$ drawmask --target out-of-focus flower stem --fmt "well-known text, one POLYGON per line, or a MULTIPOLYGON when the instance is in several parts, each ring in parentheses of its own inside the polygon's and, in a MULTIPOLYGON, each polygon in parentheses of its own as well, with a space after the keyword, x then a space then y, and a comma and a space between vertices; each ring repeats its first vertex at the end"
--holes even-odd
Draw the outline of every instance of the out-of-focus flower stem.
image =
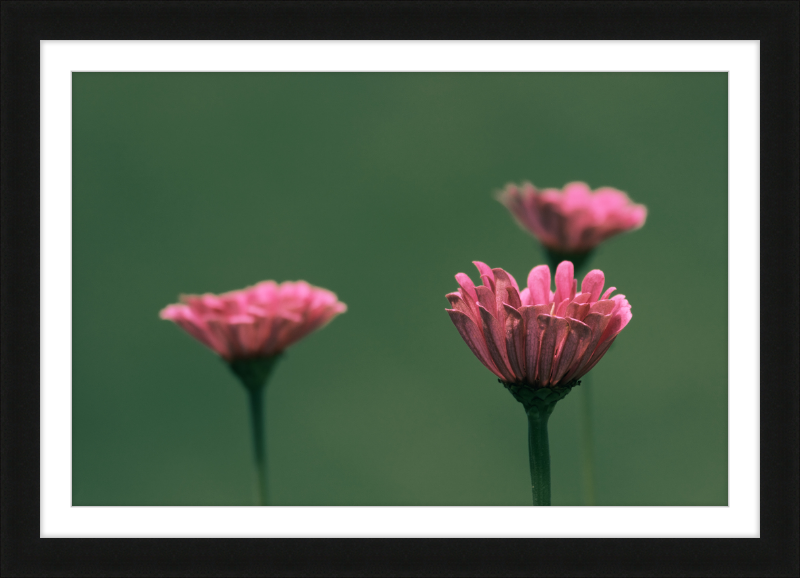
POLYGON ((255 463, 258 477, 258 489, 259 505, 264 506, 268 505, 267 461, 266 463, 264 416, 263 394, 265 387, 248 389, 248 394, 251 418, 251 426, 253 438, 255 463))
POLYGON ((548 262, 552 270, 556 270, 558 265, 564 260, 571 261, 575 269, 575 274, 577 278, 584 275, 588 272, 588 267, 593 255, 593 251, 579 254, 567 253, 560 253, 544 247, 548 262))
MULTIPOLYGON (((592 405, 591 393, 588 376, 584 376, 582 380, 583 386, 578 393, 579 413, 579 424, 581 444, 581 454, 584 504, 588 506, 596 506, 595 491, 593 434, 592 405)), ((589 252, 581 255, 564 255, 545 248, 549 264, 553 269, 563 260, 571 260, 576 270, 576 275, 585 275, 590 264, 593 252, 589 252)))
POLYGON ((258 505, 265 506, 269 504, 265 433, 264 404, 264 395, 268 378, 280 354, 272 357, 246 360, 231 361, 230 366, 232 370, 239 378, 247 391, 249 405, 255 464, 257 472, 257 479, 258 505))
POLYGON ((551 489, 549 443, 547 426, 552 407, 547 408, 535 405, 527 409, 528 425, 529 456, 533 503, 534 506, 551 506, 551 489))
POLYGON ((578 394, 578 401, 580 409, 580 423, 581 435, 584 502, 587 506, 592 506, 596 505, 595 494, 594 471, 593 434, 592 409, 591 388, 589 384, 588 374, 582 378, 582 386, 578 394))

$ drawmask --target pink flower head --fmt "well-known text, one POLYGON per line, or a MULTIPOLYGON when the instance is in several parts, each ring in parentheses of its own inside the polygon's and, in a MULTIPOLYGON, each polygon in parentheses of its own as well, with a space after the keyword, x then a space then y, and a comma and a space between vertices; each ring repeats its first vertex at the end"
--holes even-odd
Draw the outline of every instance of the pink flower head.
POLYGON ((520 187, 510 183, 498 196, 498 200, 510 210, 520 225, 536 237, 551 251, 566 255, 575 255, 587 253, 605 240, 620 233, 640 228, 645 222, 647 211, 645 206, 632 203, 627 194, 616 189, 606 187, 592 191, 586 183, 575 182, 565 185, 564 190, 552 189, 537 190, 531 183, 525 183, 520 187))
POLYGON ((603 293, 604 275, 600 270, 591 270, 583 280, 579 292, 572 262, 564 261, 558 266, 555 277, 556 292, 551 291, 551 276, 549 266, 541 265, 533 268, 528 277, 527 287, 521 291, 513 277, 502 269, 488 267, 485 263, 475 262, 484 284, 476 287, 465 273, 455 275, 461 289, 447 295, 453 309, 447 310, 461 336, 479 360, 502 381, 509 384, 527 384, 535 388, 570 386, 593 368, 632 317, 630 304, 623 295, 609 296, 616 288, 611 286, 603 293))
POLYGON ((337 315, 346 311, 346 305, 338 301, 335 294, 325 289, 312 286, 304 281, 277 283, 271 280, 259 283, 254 286, 217 295, 210 294, 181 296, 182 303, 169 305, 160 312, 160 318, 173 321, 193 337, 229 361, 270 357, 280 353, 292 344, 325 325, 337 315))

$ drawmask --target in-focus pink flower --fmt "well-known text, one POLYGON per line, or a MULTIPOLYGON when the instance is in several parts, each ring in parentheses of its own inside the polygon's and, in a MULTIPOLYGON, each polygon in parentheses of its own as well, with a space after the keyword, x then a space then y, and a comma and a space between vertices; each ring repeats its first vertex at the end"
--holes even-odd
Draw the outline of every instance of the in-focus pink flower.
POLYGON ((577 255, 589 252, 603 241, 617 234, 639 228, 644 224, 648 212, 645 206, 632 203, 627 194, 616 189, 606 187, 592 191, 586 183, 576 182, 565 185, 564 190, 552 189, 537 190, 531 183, 525 183, 519 187, 510 183, 498 196, 498 200, 510 210, 520 225, 536 237, 547 249, 563 255, 577 255))
POLYGON ((275 356, 313 331, 322 327, 339 314, 346 311, 346 305, 338 301, 335 294, 325 289, 312 286, 304 281, 277 283, 273 281, 264 281, 254 286, 217 295, 210 294, 181 296, 182 303, 169 305, 160 312, 160 317, 175 322, 189 334, 228 361, 255 359, 275 356))
POLYGON ((570 386, 593 368, 631 318, 631 306, 622 294, 611 297, 615 286, 603 291, 605 280, 602 270, 592 270, 585 277, 579 290, 572 263, 564 260, 557 268, 555 279, 556 292, 551 291, 551 276, 549 266, 541 265, 533 268, 527 279, 527 287, 521 291, 513 277, 502 269, 488 267, 485 263, 475 262, 484 284, 476 287, 465 273, 455 275, 461 289, 447 295, 453 309, 447 310, 461 336, 479 360, 502 381, 508 384, 526 384, 535 388, 570 386))

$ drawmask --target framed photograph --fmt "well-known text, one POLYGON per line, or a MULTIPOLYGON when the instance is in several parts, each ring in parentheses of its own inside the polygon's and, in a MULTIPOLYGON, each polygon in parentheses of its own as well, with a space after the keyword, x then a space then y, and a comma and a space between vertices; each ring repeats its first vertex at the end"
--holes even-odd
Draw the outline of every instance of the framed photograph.
POLYGON ((20 24, 4 36, 3 223, 3 573, 228 575, 233 552, 237 575, 418 575, 608 574, 791 575, 797 527, 797 411, 797 353, 777 344, 796 343, 797 264, 797 133, 785 122, 797 101, 797 32, 785 27, 799 12, 791 3, 727 4, 729 29, 714 23, 723 5, 617 4, 299 3, 107 4, 8 3, 3 20, 20 24), (563 26, 594 16, 603 31, 553 38, 540 21, 544 15, 563 26), (630 20, 650 23, 651 35, 621 32, 630 20), (512 33, 496 35, 495 25, 514 20, 512 33), (776 308, 790 312, 781 322, 764 313, 776 308), (714 22, 700 35, 687 23, 714 22), (21 316, 38 310, 39 326, 21 316), (533 556, 546 544, 553 557, 533 556), (677 25, 664 34, 664 15, 677 25))

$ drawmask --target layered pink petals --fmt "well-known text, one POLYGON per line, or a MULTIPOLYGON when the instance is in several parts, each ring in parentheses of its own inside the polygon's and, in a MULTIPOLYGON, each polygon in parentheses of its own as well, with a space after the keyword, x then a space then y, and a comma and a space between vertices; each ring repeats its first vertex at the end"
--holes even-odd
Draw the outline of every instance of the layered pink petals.
POLYGON ((229 361, 273 356, 317 329, 321 328, 336 316, 346 310, 345 304, 339 302, 335 294, 325 289, 312 286, 304 281, 277 283, 273 281, 264 281, 254 286, 218 295, 189 295, 181 297, 182 303, 169 305, 160 312, 160 318, 173 321, 193 337, 229 361))
POLYGON ((461 289, 446 296, 453 307, 447 310, 459 333, 479 360, 505 383, 524 383, 537 387, 556 387, 569 385, 593 368, 631 318, 631 306, 622 294, 610 297, 615 288, 611 287, 603 293, 605 279, 602 270, 588 272, 579 289, 572 262, 564 261, 558 266, 555 276, 555 293, 550 289, 551 275, 547 265, 535 267, 528 276, 528 287, 521 292, 511 276, 502 269, 492 269, 483 263, 475 262, 484 284, 476 287, 466 274, 455 275, 461 289))
POLYGON ((634 204, 624 192, 611 188, 603 188, 593 191, 585 183, 571 183, 566 185, 562 191, 555 189, 537 190, 530 182, 519 186, 510 183, 498 196, 498 200, 510 210, 520 225, 536 237, 548 248, 561 254, 581 254, 587 252, 614 235, 641 227, 646 219, 647 209, 642 205, 634 204))

